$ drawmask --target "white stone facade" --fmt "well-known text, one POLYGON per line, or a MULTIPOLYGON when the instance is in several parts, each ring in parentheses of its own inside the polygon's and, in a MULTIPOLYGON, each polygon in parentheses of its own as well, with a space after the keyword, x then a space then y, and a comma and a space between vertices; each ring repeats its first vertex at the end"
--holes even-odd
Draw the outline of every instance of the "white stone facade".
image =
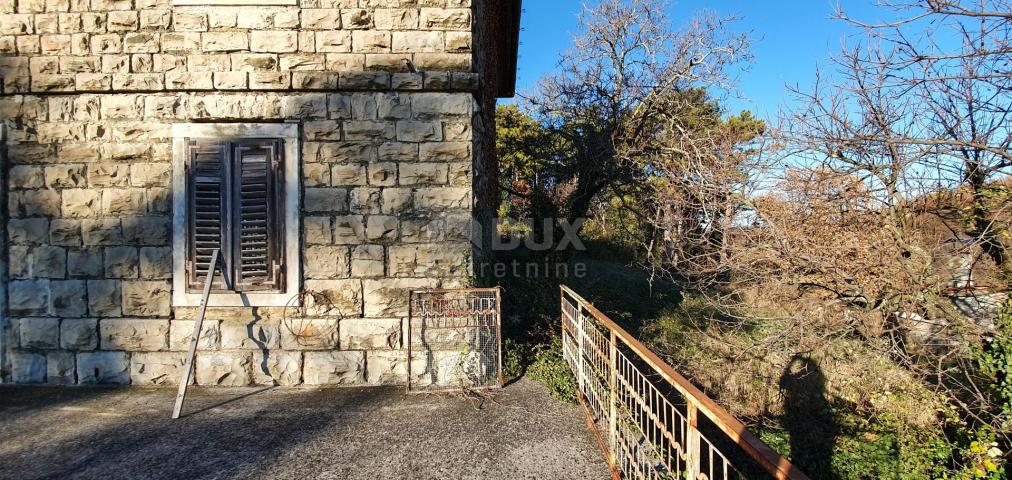
POLYGON ((474 162, 480 154, 474 126, 482 111, 481 74, 473 72, 472 32, 475 8, 469 0, 301 0, 297 6, 244 7, 171 4, 171 0, 0 0, 0 72, 3 78, 0 118, 6 125, 7 196, 8 316, 4 325, 3 379, 16 383, 165 385, 178 382, 197 308, 173 301, 173 157, 174 125, 199 123, 296 124, 299 210, 293 234, 298 244, 298 292, 290 306, 209 308, 197 354, 195 382, 202 385, 357 385, 404 383, 404 333, 408 289, 463 287, 471 275, 474 162), (420 71, 409 73, 407 60, 420 71))

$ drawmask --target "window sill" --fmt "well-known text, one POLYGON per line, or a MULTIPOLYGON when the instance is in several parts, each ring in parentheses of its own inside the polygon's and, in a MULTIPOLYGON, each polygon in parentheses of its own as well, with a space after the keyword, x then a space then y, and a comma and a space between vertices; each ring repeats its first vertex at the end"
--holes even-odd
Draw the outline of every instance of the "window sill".
MULTIPOLYGON (((296 307, 300 306, 299 296, 297 292, 286 292, 284 293, 247 293, 243 294, 233 293, 211 293, 208 300, 208 307, 296 307)), ((203 295, 196 293, 188 293, 175 291, 173 295, 172 307, 199 307, 203 295)))

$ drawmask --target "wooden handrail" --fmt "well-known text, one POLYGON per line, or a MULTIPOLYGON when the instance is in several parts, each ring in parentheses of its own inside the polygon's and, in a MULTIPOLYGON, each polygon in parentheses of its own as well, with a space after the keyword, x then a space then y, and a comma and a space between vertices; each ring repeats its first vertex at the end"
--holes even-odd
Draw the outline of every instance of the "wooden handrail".
POLYGON ((638 340, 577 293, 565 285, 560 285, 562 294, 571 298, 594 317, 601 325, 609 330, 631 350, 639 356, 673 387, 677 390, 705 416, 770 474, 779 480, 809 480, 809 477, 752 433, 744 424, 720 406, 638 340))

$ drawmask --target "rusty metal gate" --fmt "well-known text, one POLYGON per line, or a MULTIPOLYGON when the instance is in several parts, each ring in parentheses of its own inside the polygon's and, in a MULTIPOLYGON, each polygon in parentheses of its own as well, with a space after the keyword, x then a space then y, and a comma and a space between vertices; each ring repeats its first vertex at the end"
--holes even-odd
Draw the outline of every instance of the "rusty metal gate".
POLYGON ((409 298, 407 384, 408 392, 440 392, 476 390, 501 387, 503 383, 501 325, 501 292, 499 288, 477 289, 465 289, 412 291, 409 298))

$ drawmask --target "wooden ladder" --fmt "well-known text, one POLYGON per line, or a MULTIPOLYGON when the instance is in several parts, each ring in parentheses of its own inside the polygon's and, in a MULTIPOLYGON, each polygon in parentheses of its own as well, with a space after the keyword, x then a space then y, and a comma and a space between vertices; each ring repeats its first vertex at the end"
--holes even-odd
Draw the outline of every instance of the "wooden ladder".
MULTIPOLYGON (((189 382, 193 371, 193 364, 198 343, 199 340, 214 277, 217 272, 221 270, 219 259, 220 252, 217 248, 213 250, 199 308, 198 315, 196 319, 182 376, 179 383, 178 390, 172 415, 172 419, 179 419, 184 402, 186 391, 189 382)), ((224 279, 224 271, 222 275, 224 279)))

